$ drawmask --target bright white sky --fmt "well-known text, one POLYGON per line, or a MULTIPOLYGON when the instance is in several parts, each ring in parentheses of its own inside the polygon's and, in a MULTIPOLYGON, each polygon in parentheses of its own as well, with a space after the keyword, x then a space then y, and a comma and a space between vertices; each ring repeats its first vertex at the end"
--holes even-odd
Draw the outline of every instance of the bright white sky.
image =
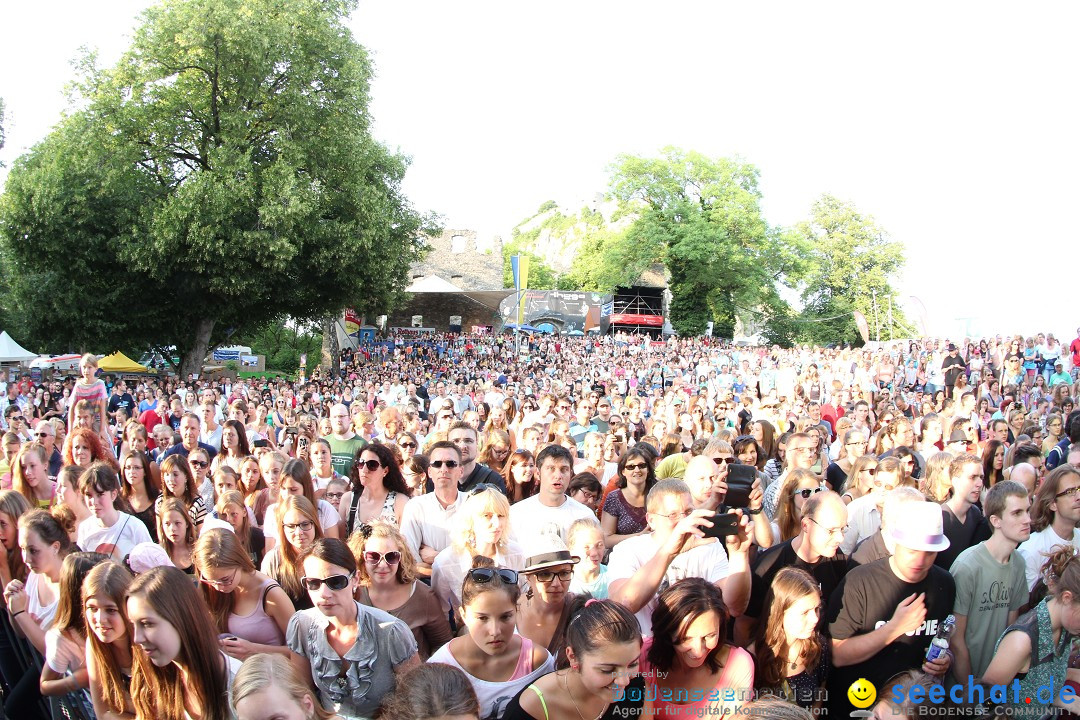
MULTIPOLYGON (((1080 254, 1075 221, 1080 153, 1076 68, 1080 66, 1080 45, 1074 40, 1080 14, 1077 3, 921 2, 903 4, 854 2, 596 2, 362 1, 351 23, 358 40, 371 50, 376 68, 372 107, 377 138, 413 157, 405 189, 418 208, 442 213, 448 226, 504 235, 548 198, 574 207, 606 188, 606 168, 618 153, 652 154, 669 144, 713 155, 738 155, 760 168, 766 216, 772 224, 791 224, 808 216, 811 203, 825 191, 853 202, 907 247, 908 266, 896 285, 910 317, 918 321, 923 301, 932 334, 1053 331, 1068 342, 1080 319, 1069 301, 1080 254)), ((145 0, 113 0, 97 3, 58 0, 50 3, 12 3, 3 14, 8 31, 0 48, 0 93, 8 106, 6 163, 44 137, 64 106, 61 89, 71 78, 70 60, 82 44, 97 48, 106 64, 120 56, 145 0)))

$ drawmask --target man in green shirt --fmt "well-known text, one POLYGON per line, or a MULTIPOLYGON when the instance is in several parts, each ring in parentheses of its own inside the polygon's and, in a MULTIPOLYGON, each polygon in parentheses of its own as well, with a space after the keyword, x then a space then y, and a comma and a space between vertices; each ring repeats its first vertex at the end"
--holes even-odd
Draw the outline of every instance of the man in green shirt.
POLYGON ((330 415, 332 434, 324 438, 330 443, 332 458, 332 465, 334 470, 345 477, 349 477, 357 453, 369 443, 352 430, 352 421, 349 410, 344 404, 336 404, 331 408, 330 415))

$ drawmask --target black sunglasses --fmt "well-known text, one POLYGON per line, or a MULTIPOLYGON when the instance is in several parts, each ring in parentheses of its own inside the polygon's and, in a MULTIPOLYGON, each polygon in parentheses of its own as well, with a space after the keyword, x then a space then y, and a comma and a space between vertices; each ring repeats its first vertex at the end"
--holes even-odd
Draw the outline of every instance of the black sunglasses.
POLYGON ((356 465, 361 465, 365 467, 369 472, 373 472, 382 467, 384 467, 379 460, 359 460, 356 465))
POLYGON ((438 469, 442 468, 445 464, 446 467, 451 469, 456 468, 460 465, 459 461, 455 460, 436 460, 429 463, 430 467, 438 469))
POLYGON ((344 589, 348 586, 353 574, 351 573, 347 575, 341 574, 333 575, 322 579, 318 578, 302 577, 301 582, 308 592, 315 592, 319 590, 324 583, 332 591, 339 591, 344 589))
POLYGON ((478 483, 469 493, 470 496, 479 494, 487 490, 492 490, 501 493, 502 491, 496 486, 492 484, 488 483, 478 483))
POLYGON ((493 581, 495 577, 499 578, 501 582, 508 584, 517 584, 519 576, 517 571, 505 568, 498 568, 480 567, 469 570, 468 577, 475 582, 482 583, 488 583, 493 581))
POLYGON ((803 499, 808 499, 814 494, 821 492, 826 488, 820 486, 811 489, 805 488, 797 490, 793 493, 793 496, 801 495, 803 499))

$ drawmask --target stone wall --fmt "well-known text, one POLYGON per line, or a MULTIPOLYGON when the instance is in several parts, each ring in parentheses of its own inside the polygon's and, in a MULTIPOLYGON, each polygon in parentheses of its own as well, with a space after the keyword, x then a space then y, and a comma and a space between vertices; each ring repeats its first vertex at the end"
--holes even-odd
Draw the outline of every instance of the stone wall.
POLYGON ((498 236, 482 237, 474 230, 446 229, 440 236, 427 239, 431 250, 422 262, 413 266, 411 273, 412 280, 431 275, 436 275, 464 290, 486 290, 501 289, 503 285, 502 241, 498 236))
POLYGON ((436 293, 418 293, 412 295, 410 301, 403 307, 388 317, 388 327, 411 327, 413 315, 422 315, 422 326, 444 332, 448 330, 450 316, 459 314, 462 318, 462 328, 467 332, 474 325, 498 326, 501 322, 498 313, 480 303, 460 295, 436 293))

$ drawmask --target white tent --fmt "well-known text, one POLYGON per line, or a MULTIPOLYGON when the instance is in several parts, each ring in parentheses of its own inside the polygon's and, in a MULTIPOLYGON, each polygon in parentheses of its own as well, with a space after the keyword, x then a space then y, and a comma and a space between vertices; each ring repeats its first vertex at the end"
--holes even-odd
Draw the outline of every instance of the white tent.
POLYGON ((28 351, 15 342, 7 332, 0 332, 0 362, 11 363, 17 363, 24 362, 36 359, 39 355, 28 351))

